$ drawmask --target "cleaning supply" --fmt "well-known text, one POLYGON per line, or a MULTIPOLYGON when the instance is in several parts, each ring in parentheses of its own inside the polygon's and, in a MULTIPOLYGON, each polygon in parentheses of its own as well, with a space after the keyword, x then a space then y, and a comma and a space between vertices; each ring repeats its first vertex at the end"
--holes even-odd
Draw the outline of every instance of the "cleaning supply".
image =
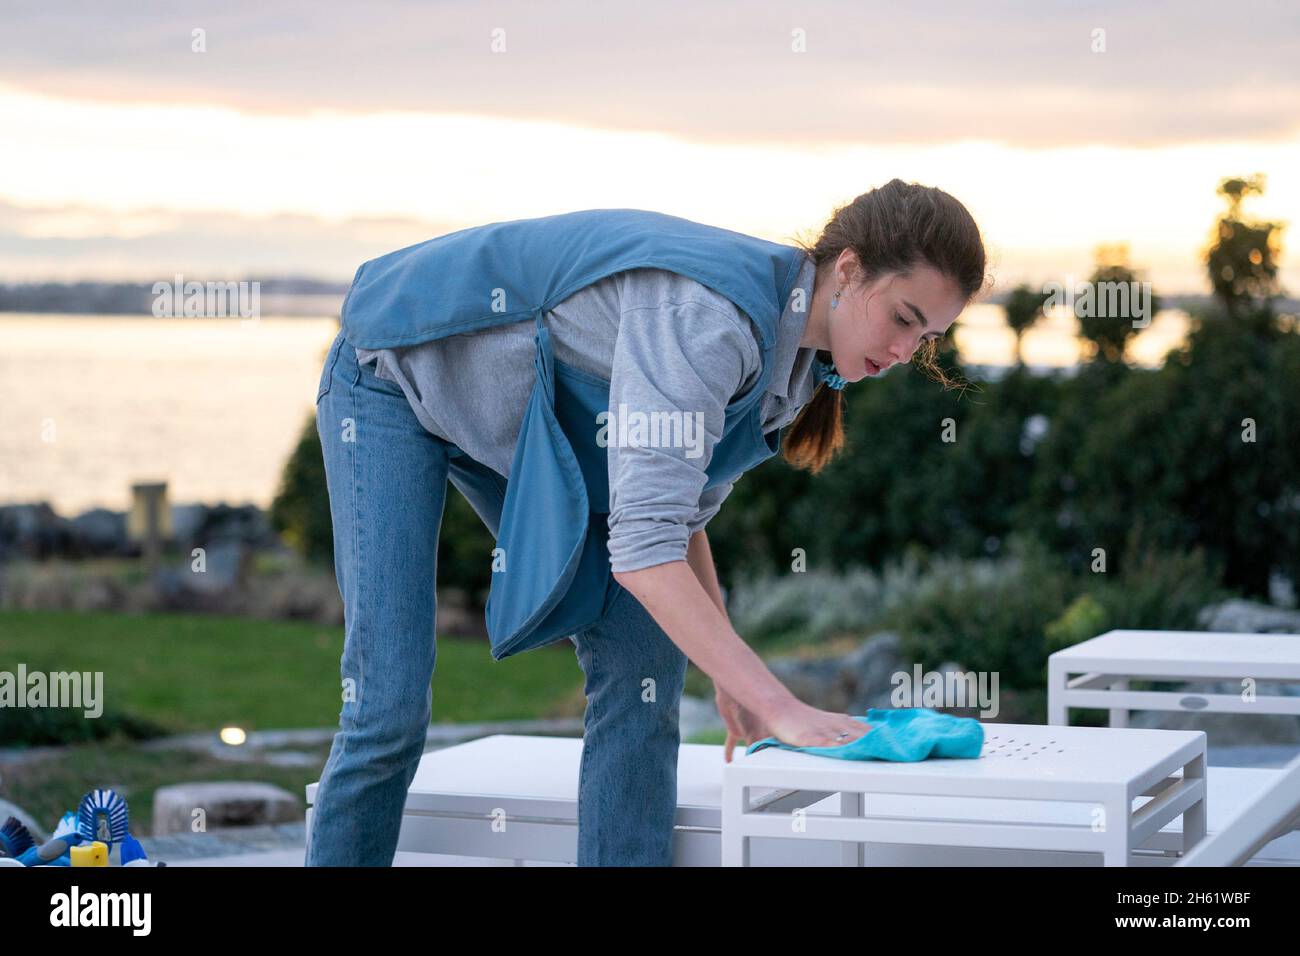
POLYGON ((872 729, 860 738, 838 746, 791 746, 772 736, 756 742, 746 749, 746 755, 771 746, 783 749, 842 759, 913 762, 931 758, 977 758, 982 748, 984 733, 979 720, 942 714, 928 708, 882 709, 870 708, 865 716, 853 716, 858 720, 870 725, 872 729))
POLYGON ((80 838, 74 835, 66 835, 61 837, 56 837, 41 845, 28 848, 18 859, 25 866, 39 866, 43 865, 62 866, 71 866, 70 850, 79 844, 80 838))
POLYGON ((129 831, 126 801, 110 789, 89 791, 80 803, 79 812, 68 811, 63 814, 50 840, 35 846, 29 832, 12 816, 0 830, 0 865, 84 867, 114 866, 113 851, 116 845, 120 866, 167 866, 163 861, 150 861, 142 845, 129 831), (17 849, 17 853, 5 854, 5 848, 17 849))
POLYGON ((44 865, 63 866, 71 866, 71 861, 69 851, 72 846, 77 846, 84 842, 77 830, 77 817, 74 811, 69 810, 64 812, 49 841, 43 844, 30 846, 17 857, 24 866, 40 866, 44 865))
POLYGON ((147 855, 140 843, 132 834, 128 833, 121 844, 119 854, 122 866, 128 866, 139 861, 147 863, 147 855))
POLYGON ((83 840, 104 842, 110 850, 114 844, 124 839, 129 832, 128 805, 122 797, 111 789, 95 789, 86 793, 80 803, 76 829, 83 840))
POLYGON ((70 848, 71 866, 76 867, 107 867, 109 863, 109 846, 101 841, 94 841, 87 844, 70 848))
POLYGON ((34 840, 25 825, 15 816, 10 816, 0 828, 0 857, 17 857, 34 844, 34 840))

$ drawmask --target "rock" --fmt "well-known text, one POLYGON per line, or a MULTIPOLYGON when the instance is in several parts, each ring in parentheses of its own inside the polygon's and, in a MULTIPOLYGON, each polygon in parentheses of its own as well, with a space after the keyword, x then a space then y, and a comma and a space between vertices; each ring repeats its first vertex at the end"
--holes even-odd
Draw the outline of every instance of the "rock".
POLYGON ((184 577, 191 591, 210 594, 228 591, 243 583, 244 576, 252 550, 244 541, 224 539, 212 542, 204 548, 204 570, 200 572, 193 570, 192 560, 186 564, 184 577))
POLYGON ((199 532, 207 518, 208 507, 200 502, 195 504, 173 505, 170 512, 173 540, 186 551, 196 541, 199 532))
POLYGON ((1252 601, 1233 599, 1203 608, 1198 615, 1198 624, 1207 631, 1245 633, 1300 633, 1300 611, 1287 609, 1252 601))
POLYGON ((303 806, 299 799, 282 788, 264 782, 230 781, 196 782, 161 787, 155 791, 153 809, 153 836, 193 832, 196 809, 202 809, 203 828, 210 830, 225 827, 272 824, 300 820, 303 816, 303 806))
POLYGON ((86 556, 126 554, 132 549, 127 537, 127 519, 125 513, 96 507, 73 518, 70 523, 76 536, 76 542, 79 553, 86 556))
POLYGON ((187 545, 211 547, 217 541, 238 541, 258 548, 271 546, 277 543, 277 537, 270 527, 267 514, 254 505, 230 506, 223 503, 207 509, 202 519, 187 545))
POLYGON ((72 548, 76 535, 68 520, 57 515, 47 502, 0 506, 0 561, 18 556, 39 559, 67 554, 72 548))
POLYGON ((189 610, 205 607, 202 598, 227 595, 245 584, 252 551, 246 543, 235 540, 221 540, 204 547, 203 571, 194 570, 194 559, 187 556, 180 565, 156 568, 150 581, 163 609, 171 610, 189 610))
POLYGON ((795 696, 804 702, 821 709, 851 713, 862 713, 872 706, 890 706, 891 676, 904 668, 898 653, 898 635, 892 632, 883 632, 872 636, 856 649, 844 655, 812 658, 790 656, 773 658, 766 662, 769 668, 795 696))

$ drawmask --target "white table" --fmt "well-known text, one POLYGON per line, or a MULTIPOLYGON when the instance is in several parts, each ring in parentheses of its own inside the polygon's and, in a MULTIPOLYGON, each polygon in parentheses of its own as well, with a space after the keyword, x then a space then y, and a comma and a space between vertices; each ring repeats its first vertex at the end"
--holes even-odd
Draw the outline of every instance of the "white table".
POLYGON ((1129 866, 1131 851, 1148 843, 1170 820, 1182 815, 1181 849, 1190 850, 1206 833, 1205 732, 983 723, 985 742, 978 759, 929 759, 913 763, 835 759, 771 747, 739 756, 723 770, 722 820, 722 865, 751 865, 750 840, 779 837, 793 842, 831 841, 841 846, 843 865, 863 865, 862 843, 1100 853, 1106 866, 1129 866), (832 793, 841 796, 840 816, 802 813, 796 797, 805 793, 804 808, 832 793), (769 794, 782 789, 796 798, 773 803, 769 794))
POLYGON ((1110 727, 1127 727, 1130 710, 1149 710, 1300 715, 1300 698, 1256 689, 1255 699, 1244 699, 1243 690, 1227 694, 1204 694, 1169 691, 1130 691, 1129 680, 1173 682, 1212 681, 1300 682, 1300 635, 1142 630, 1115 630, 1048 656, 1048 723, 1066 726, 1070 708, 1098 708, 1110 710, 1110 727))

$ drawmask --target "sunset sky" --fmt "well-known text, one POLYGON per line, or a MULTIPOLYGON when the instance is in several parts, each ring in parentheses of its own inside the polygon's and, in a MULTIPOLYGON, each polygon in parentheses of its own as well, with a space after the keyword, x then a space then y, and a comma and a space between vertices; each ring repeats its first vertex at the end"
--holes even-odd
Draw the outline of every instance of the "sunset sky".
MULTIPOLYGON (((209 279, 292 273, 346 281, 363 259, 465 225, 595 207, 651 208, 779 240, 815 234, 836 205, 894 177, 940 186, 964 202, 982 225, 998 285, 1086 275, 1097 243, 1123 241, 1160 292, 1207 291, 1198 257, 1222 203, 1214 189, 1223 176, 1265 173, 1268 192, 1246 206, 1256 216, 1295 224, 1300 215, 1300 6, 1288 0, 1158 3, 784 3, 292 2, 0 2, 0 281, 88 278, 153 279, 183 270, 209 279)), ((1283 285, 1300 295, 1300 243, 1292 226, 1284 234, 1283 285)))

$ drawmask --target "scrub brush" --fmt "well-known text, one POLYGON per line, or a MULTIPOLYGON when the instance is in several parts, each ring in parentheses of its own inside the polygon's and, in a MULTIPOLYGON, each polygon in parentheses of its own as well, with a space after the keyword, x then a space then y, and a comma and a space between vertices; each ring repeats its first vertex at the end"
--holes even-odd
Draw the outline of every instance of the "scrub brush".
POLYGON ((17 817, 11 815, 0 829, 0 857, 17 857, 35 843, 29 831, 17 817))

